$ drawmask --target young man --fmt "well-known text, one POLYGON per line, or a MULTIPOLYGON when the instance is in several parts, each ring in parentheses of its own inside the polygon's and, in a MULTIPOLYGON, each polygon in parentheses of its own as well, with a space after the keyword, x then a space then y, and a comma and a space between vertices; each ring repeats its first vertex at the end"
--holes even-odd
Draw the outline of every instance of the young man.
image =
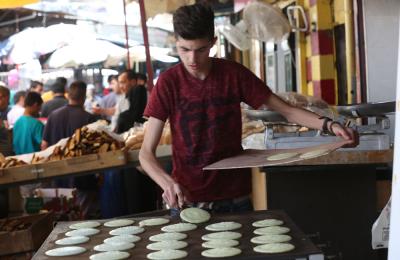
MULTIPOLYGON (((74 134, 75 130, 95 121, 95 116, 92 115, 84 110, 84 106, 86 95, 86 84, 81 81, 75 81, 70 86, 68 92, 68 105, 60 108, 52 112, 48 118, 43 134, 42 149, 57 143, 61 139, 70 137, 74 134)), ((56 180, 56 185, 59 187, 75 187, 78 189, 77 196, 78 202, 85 218, 92 217, 97 214, 98 206, 98 199, 97 180, 96 175, 90 175, 75 177, 73 179, 67 178, 56 180)))
POLYGON ((44 104, 41 111, 41 117, 45 117, 46 118, 54 111, 61 107, 67 106, 68 102, 68 101, 65 96, 65 85, 61 82, 57 81, 52 85, 51 89, 53 93, 53 98, 49 101, 45 103, 44 104))
MULTIPOLYGON (((42 94, 42 98, 44 102, 45 103, 46 103, 54 98, 54 93, 52 89, 50 89, 42 94)), ((56 84, 60 84, 58 85, 63 86, 63 89, 65 89, 67 85, 67 79, 64 77, 57 77, 54 82, 53 85, 56 84)))
POLYGON ((209 52, 216 40, 214 33, 214 14, 210 8, 200 4, 180 7, 173 16, 174 31, 176 39, 176 46, 181 63, 161 74, 154 89, 144 114, 149 117, 146 133, 139 157, 143 168, 163 190, 163 198, 170 207, 180 207, 184 204, 191 206, 204 206, 208 209, 219 212, 228 211, 241 211, 253 209, 248 196, 251 192, 251 175, 248 169, 240 169, 225 171, 202 171, 203 167, 224 158, 238 154, 242 151, 241 140, 241 116, 240 103, 244 102, 256 109, 263 105, 282 114, 289 121, 317 129, 328 128, 336 135, 357 143, 357 138, 352 129, 345 128, 339 124, 321 118, 317 115, 308 111, 290 106, 270 91, 265 84, 244 66, 228 60, 209 58, 209 52), (155 157, 155 151, 160 139, 164 124, 168 118, 171 124, 173 155, 173 171, 171 176, 166 173, 155 157))
POLYGON ((38 94, 42 94, 44 89, 43 87, 43 83, 42 83, 38 81, 31 81, 30 90, 30 91, 40 93, 38 94))
POLYGON ((51 145, 55 144, 61 139, 72 136, 77 128, 83 127, 85 125, 91 123, 95 121, 95 116, 92 115, 84 110, 83 106, 85 102, 86 96, 86 83, 79 81, 74 81, 70 86, 68 92, 68 104, 52 112, 47 121, 44 132, 42 145, 42 149, 44 149, 51 145))
MULTIPOLYGON (((43 101, 40 94, 36 92, 27 92, 24 102, 24 107, 25 109, 23 114, 16 122, 13 128, 13 145, 14 151, 17 155, 35 152, 40 151, 40 146, 41 144, 44 126, 43 123, 36 119, 38 117, 43 101)), ((34 191, 42 185, 39 182, 34 184, 29 184, 20 186, 20 191, 21 195, 24 199, 28 197, 33 196, 34 191)), ((25 200, 23 204, 25 206, 25 200)))
POLYGON ((40 150, 44 126, 37 118, 39 114, 43 101, 39 93, 33 92, 28 92, 25 98, 24 104, 25 110, 23 114, 16 122, 13 128, 13 146, 14 150, 17 155, 35 152, 40 150))

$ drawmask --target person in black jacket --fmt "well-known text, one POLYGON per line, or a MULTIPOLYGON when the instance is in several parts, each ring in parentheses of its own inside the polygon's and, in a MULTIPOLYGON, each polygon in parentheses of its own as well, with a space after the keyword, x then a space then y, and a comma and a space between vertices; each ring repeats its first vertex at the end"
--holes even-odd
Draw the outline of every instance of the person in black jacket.
POLYGON ((146 121, 143 117, 143 113, 145 109, 147 102, 147 89, 143 86, 136 86, 128 91, 126 97, 130 104, 129 109, 121 113, 117 121, 116 132, 118 133, 122 133, 128 130, 133 127, 135 123, 143 123, 146 121))
MULTIPOLYGON (((157 209, 157 185, 147 176, 135 167, 121 170, 121 172, 117 172, 114 170, 109 171, 104 174, 103 197, 108 199, 107 203, 103 202, 104 207, 103 217, 115 217, 121 215, 122 212, 126 214, 132 214, 150 211, 157 209), (121 209, 117 207, 120 201, 124 201, 124 205, 121 209), (123 196, 122 200, 120 197, 117 200, 117 196, 122 196, 123 196), (143 198, 142 194, 146 194, 145 198, 143 198), (119 185, 124 186, 121 190, 119 185), (122 191, 123 189, 123 194, 117 194, 122 191)), ((118 118, 115 131, 118 133, 123 133, 133 127, 135 123, 144 123, 143 113, 147 104, 147 89, 142 85, 138 85, 130 89, 126 95, 126 97, 130 104, 129 109, 121 113, 118 118)))

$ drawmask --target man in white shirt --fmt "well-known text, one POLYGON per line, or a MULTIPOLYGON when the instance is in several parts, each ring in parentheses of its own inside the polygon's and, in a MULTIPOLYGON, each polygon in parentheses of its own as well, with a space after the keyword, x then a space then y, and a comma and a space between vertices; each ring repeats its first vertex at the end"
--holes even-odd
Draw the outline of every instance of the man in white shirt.
POLYGON ((121 89, 122 95, 117 97, 117 100, 115 112, 112 117, 111 121, 111 125, 113 130, 115 129, 118 118, 120 114, 121 113, 129 109, 130 104, 128 99, 126 98, 126 94, 128 93, 130 89, 134 88, 137 84, 137 75, 134 71, 130 70, 127 70, 123 72, 118 76, 118 81, 120 89, 121 89))
POLYGON ((13 127, 15 123, 23 114, 25 109, 24 108, 24 103, 26 92, 27 91, 18 91, 14 96, 14 104, 15 104, 12 108, 8 113, 7 116, 7 120, 10 128, 14 128, 13 127))
POLYGON ((96 114, 111 116, 111 129, 114 130, 120 113, 128 110, 130 105, 128 100, 126 99, 126 95, 130 89, 137 85, 137 74, 132 70, 124 70, 118 77, 118 82, 120 93, 116 95, 116 103, 115 107, 111 108, 97 108, 93 109, 93 113, 96 114))

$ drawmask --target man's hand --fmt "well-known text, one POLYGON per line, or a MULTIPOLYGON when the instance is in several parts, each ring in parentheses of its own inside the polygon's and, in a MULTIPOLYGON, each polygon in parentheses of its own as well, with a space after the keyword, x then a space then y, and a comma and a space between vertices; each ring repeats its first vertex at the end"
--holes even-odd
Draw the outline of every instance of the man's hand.
POLYGON ((99 107, 95 106, 94 107, 93 105, 92 110, 93 113, 98 115, 102 115, 103 111, 103 109, 99 107))
POLYGON ((358 132, 351 128, 345 127, 338 123, 333 122, 333 125, 331 121, 330 123, 332 124, 329 129, 331 129, 331 132, 337 136, 341 137, 346 140, 349 140, 349 144, 347 144, 343 147, 354 147, 358 146, 359 142, 359 137, 358 132))
POLYGON ((174 182, 173 182, 165 188, 163 193, 162 196, 164 200, 170 208, 182 208, 186 200, 183 189, 178 183, 174 182))

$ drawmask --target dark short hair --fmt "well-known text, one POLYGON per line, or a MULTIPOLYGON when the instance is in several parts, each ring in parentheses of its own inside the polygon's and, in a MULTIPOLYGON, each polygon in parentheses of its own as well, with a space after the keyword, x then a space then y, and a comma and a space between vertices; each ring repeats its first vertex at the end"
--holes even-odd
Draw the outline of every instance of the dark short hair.
POLYGON ((57 77, 55 81, 56 82, 57 82, 63 85, 63 86, 65 90, 65 86, 67 85, 67 79, 64 77, 57 77))
POLYGON ((109 75, 107 81, 109 83, 111 83, 112 80, 118 80, 118 75, 109 75))
POLYGON ((44 84, 38 81, 31 81, 30 88, 30 89, 34 89, 38 86, 41 85, 39 86, 44 86, 42 85, 44 84))
POLYGON ((206 38, 210 40, 214 39, 214 13, 210 6, 203 4, 196 4, 192 5, 183 6, 177 9, 173 15, 173 19, 174 33, 176 38, 180 37, 184 39, 190 40, 206 38))
POLYGON ((61 93, 61 94, 65 93, 65 85, 61 82, 56 81, 52 86, 51 89, 54 93, 61 93))
POLYGON ((0 86, 0 94, 2 94, 4 96, 10 96, 10 91, 7 87, 3 86, 0 86))
POLYGON ((30 107, 34 105, 35 104, 41 105, 43 102, 43 101, 40 94, 36 92, 31 91, 26 94, 24 104, 25 107, 30 107))
POLYGON ((145 74, 141 73, 137 73, 137 79, 140 79, 145 81, 146 83, 147 79, 147 76, 145 74))
POLYGON ((119 74, 121 75, 125 73, 127 74, 128 81, 129 80, 133 80, 133 79, 137 80, 137 73, 136 73, 132 70, 130 69, 128 69, 124 71, 119 74))
POLYGON ((87 86, 85 82, 81 81, 76 81, 72 83, 71 84, 68 91, 68 96, 71 100, 79 102, 84 101, 86 97, 86 88, 87 86))
POLYGON ((18 103, 21 98, 22 97, 26 97, 24 96, 28 93, 25 91, 19 91, 17 92, 16 92, 13 98, 14 104, 18 103))

